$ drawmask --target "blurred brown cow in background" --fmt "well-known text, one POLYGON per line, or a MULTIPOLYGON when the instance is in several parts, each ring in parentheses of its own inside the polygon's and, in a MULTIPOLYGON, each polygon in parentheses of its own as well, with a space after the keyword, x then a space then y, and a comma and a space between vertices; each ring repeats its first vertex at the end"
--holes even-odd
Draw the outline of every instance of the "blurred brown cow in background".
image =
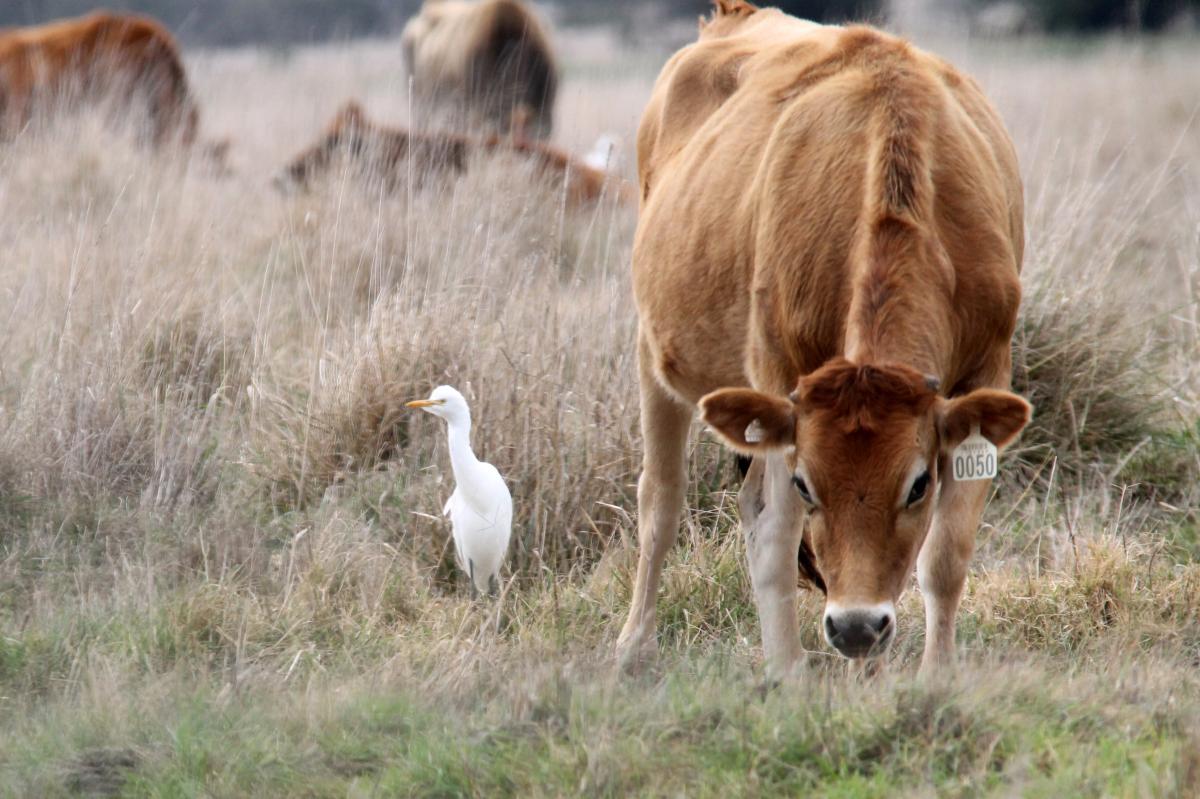
POLYGON ((532 161, 538 173, 562 190, 569 205, 576 206, 598 201, 607 195, 629 204, 636 202, 636 193, 631 185, 611 174, 546 143, 493 135, 475 136, 433 131, 423 132, 378 125, 369 120, 360 104, 351 100, 343 106, 317 143, 297 156, 276 179, 276 185, 283 190, 306 186, 326 170, 340 152, 364 162, 367 175, 378 175, 388 187, 397 185, 411 174, 416 182, 433 173, 465 173, 472 156, 478 153, 509 153, 532 161))
POLYGON ((502 133, 514 132, 536 138, 546 138, 551 134, 558 77, 556 64, 546 31, 529 7, 518 0, 426 0, 419 13, 406 24, 402 37, 404 60, 417 98, 424 106, 448 108, 473 124, 483 124, 502 133))
MULTIPOLYGON (((41 26, 0 30, 0 138, 11 136, 27 125, 36 116, 80 103, 111 102, 114 111, 122 115, 132 112, 144 114, 144 136, 156 146, 171 144, 190 146, 196 141, 199 113, 190 91, 178 48, 171 34, 157 22, 145 17, 97 12, 82 17, 58 21, 41 26)), ((213 151, 224 151, 220 144, 213 151)))

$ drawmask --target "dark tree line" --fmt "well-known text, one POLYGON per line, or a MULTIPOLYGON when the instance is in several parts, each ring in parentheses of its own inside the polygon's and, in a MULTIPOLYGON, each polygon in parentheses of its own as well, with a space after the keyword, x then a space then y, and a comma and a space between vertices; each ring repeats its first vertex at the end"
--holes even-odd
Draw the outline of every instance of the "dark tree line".
POLYGON ((54 19, 80 15, 99 8, 117 11, 132 11, 147 14, 160 20, 185 42, 203 45, 233 45, 251 43, 286 44, 385 33, 398 29, 420 4, 420 0, 0 0, 0 27, 36 24, 54 19))
POLYGON ((1028 10, 1033 20, 1044 30, 1055 33, 1076 32, 1093 32, 1113 29, 1158 31, 1168 26, 1186 13, 1200 14, 1200 0, 1020 0, 1020 4, 1028 10))
MULTIPOLYGON (((75 16, 99 7, 142 12, 160 19, 186 43, 205 45, 232 45, 248 43, 285 44, 395 32, 420 4, 420 0, 0 0, 0 27, 35 24, 62 17, 75 16)), ((1008 0, 1024 7, 1035 25, 1051 32, 1090 32, 1112 29, 1161 30, 1188 11, 1200 18, 1200 0, 1008 0)), ((763 5, 776 5, 797 16, 821 21, 882 20, 887 0, 759 0, 763 5)), ((635 15, 656 0, 556 0, 568 19, 611 22, 635 15)), ((668 14, 694 18, 709 11, 709 0, 657 0, 658 7, 668 14)), ((1001 0, 958 0, 969 6, 981 8, 1001 0)))

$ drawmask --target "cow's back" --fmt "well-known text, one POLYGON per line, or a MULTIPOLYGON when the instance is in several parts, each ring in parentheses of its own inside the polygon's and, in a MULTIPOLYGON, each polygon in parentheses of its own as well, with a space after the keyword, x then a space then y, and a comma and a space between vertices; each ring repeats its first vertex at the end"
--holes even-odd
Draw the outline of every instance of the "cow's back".
POLYGON ((716 19, 695 43, 678 52, 662 71, 639 130, 638 147, 642 206, 634 256, 634 279, 645 335, 663 381, 690 402, 721 386, 753 384, 780 392, 842 350, 856 272, 865 268, 861 242, 871 201, 870 167, 879 143, 880 109, 923 115, 910 121, 926 155, 932 190, 923 220, 950 257, 928 265, 932 281, 947 285, 961 308, 997 317, 977 341, 965 332, 947 376, 952 381, 1001 336, 1006 347, 1019 290, 1016 279, 1021 257, 1021 189, 1012 148, 994 111, 974 84, 937 59, 873 29, 818 26, 764 8, 745 20, 716 19))
POLYGON ((40 61, 43 68, 65 69, 93 63, 98 59, 107 58, 115 62, 152 59, 180 62, 178 50, 170 33, 158 22, 143 16, 94 12, 82 17, 57 21, 35 27, 10 29, 0 33, 0 57, 40 61))
POLYGON ((405 63, 420 98, 437 103, 460 103, 492 120, 499 129, 508 131, 514 110, 520 109, 534 133, 549 135, 557 89, 557 69, 547 33, 530 8, 518 0, 446 0, 424 4, 418 14, 407 23, 401 37, 405 63))
POLYGON ((182 60, 173 37, 159 22, 145 16, 94 12, 82 17, 62 20, 35 27, 11 29, 0 33, 0 90, 6 97, 9 114, 21 110, 9 123, 23 123, 41 94, 52 101, 66 91, 75 99, 92 99, 109 95, 125 96, 140 91, 149 103, 148 112, 157 117, 162 130, 155 136, 162 139, 168 129, 178 130, 181 142, 192 143, 199 116, 190 92, 182 60))

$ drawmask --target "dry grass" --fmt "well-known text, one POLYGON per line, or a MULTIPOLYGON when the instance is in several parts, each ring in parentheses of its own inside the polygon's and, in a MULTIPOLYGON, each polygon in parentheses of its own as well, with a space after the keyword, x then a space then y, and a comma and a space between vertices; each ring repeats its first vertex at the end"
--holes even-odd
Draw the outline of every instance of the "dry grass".
MULTIPOLYGON (((634 214, 609 204, 574 212, 519 164, 479 161, 465 178, 388 195, 349 168, 299 198, 277 197, 268 179, 353 94, 384 120, 408 116, 397 48, 391 42, 316 48, 284 56, 241 50, 193 56, 208 131, 236 139, 233 177, 148 154, 92 116, 33 131, 0 150, 0 571, 0 794, 429 795, 746 795, 817 790, 839 795, 1196 795, 1200 643, 1198 358, 1200 275, 1200 148, 1191 81, 1200 61, 1184 44, 1124 42, 1066 54, 1049 41, 949 54, 979 76, 1007 119, 1023 158, 1029 203, 1025 306, 1016 345, 1017 384, 1034 399, 1038 416, 999 482, 960 622, 965 665, 959 682, 933 690, 911 680, 922 642, 920 596, 907 593, 891 670, 872 682, 849 676, 804 622, 812 665, 801 685, 761 690, 756 620, 735 526, 730 457, 697 432, 686 530, 664 578, 660 667, 638 681, 614 682, 604 660, 628 601, 638 443, 628 262, 634 214), (498 606, 472 606, 456 584, 440 510, 449 466, 437 420, 405 413, 401 404, 445 381, 465 390, 477 420, 475 447, 508 477, 517 507, 508 591, 498 606)), ((588 34, 571 47, 557 136, 577 151, 608 130, 629 141, 658 63, 588 34)))

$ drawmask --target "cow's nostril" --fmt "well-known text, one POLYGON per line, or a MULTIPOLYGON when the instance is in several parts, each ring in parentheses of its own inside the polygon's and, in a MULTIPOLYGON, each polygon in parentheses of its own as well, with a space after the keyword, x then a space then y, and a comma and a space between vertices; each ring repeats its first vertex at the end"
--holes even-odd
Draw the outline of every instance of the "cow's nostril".
POLYGON ((891 626, 892 621, 890 615, 884 614, 878 619, 874 625, 876 632, 881 636, 885 635, 891 626))
POLYGON ((824 619, 824 624, 827 637, 831 640, 837 636, 837 630, 831 615, 826 615, 824 619))

